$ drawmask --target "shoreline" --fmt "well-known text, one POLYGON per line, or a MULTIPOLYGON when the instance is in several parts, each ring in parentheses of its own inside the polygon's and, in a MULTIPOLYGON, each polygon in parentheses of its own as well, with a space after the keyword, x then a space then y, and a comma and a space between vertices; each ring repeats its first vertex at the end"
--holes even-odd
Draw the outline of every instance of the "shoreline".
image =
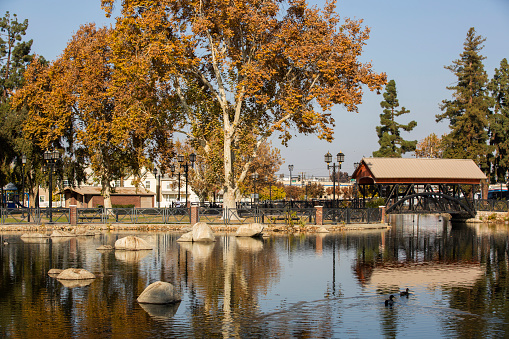
MULTIPOLYGON (((159 232, 164 231, 179 231, 186 232, 190 230, 191 224, 82 224, 78 225, 58 224, 42 225, 4 225, 0 226, 0 232, 9 232, 24 233, 31 232, 38 233, 51 232, 55 230, 69 231, 74 232, 78 235, 81 233, 97 231, 145 231, 143 232, 155 231, 159 232)), ((265 225, 264 231, 279 233, 325 233, 335 231, 362 230, 374 230, 378 229, 382 230, 391 228, 390 224, 382 223, 376 223, 372 224, 321 225, 292 226, 282 225, 265 225)), ((226 225, 208 224, 214 232, 235 232, 240 225, 226 225)))

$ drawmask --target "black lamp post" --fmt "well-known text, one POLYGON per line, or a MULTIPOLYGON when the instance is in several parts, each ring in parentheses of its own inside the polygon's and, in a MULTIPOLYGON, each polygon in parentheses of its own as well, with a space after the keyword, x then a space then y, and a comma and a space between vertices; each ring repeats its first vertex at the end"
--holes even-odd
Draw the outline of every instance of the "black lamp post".
MULTIPOLYGON (((178 195, 177 199, 180 203, 180 184, 181 186, 180 179, 180 171, 178 171, 178 195)), ((173 164, 170 165, 170 170, 172 174, 172 176, 174 176, 176 171, 176 166, 173 164)))
POLYGON ((24 202, 24 191, 25 181, 24 183, 25 175, 25 171, 24 169, 27 159, 25 154, 23 154, 21 159, 22 161, 22 191, 21 189, 22 202, 21 200, 22 207, 25 207, 24 202))
POLYGON ((56 150, 50 151, 48 150, 44 152, 44 159, 47 163, 48 165, 49 177, 49 222, 51 223, 53 222, 52 217, 52 174, 54 170, 55 165, 60 158, 60 153, 56 150))
MULTIPOLYGON (((324 161, 327 163, 327 167, 330 171, 331 166, 333 170, 333 208, 336 207, 335 195, 335 191, 336 171, 336 163, 332 163, 332 167, 331 165, 329 165, 332 161, 332 155, 328 152, 327 152, 324 157, 324 161)), ((337 164, 338 170, 338 172, 341 168, 341 165, 344 161, 344 155, 341 151, 337 154, 337 158, 338 166, 337 164)))
POLYGON ((253 198, 253 202, 256 202, 256 182, 259 176, 257 172, 251 174, 251 177, 253 181, 254 189, 253 198))
POLYGON ((294 165, 288 165, 288 167, 290 174, 290 187, 292 184, 292 172, 294 168, 294 165))
POLYGON ((186 192, 186 207, 188 207, 188 176, 189 166, 194 167, 194 163, 196 160, 196 155, 193 153, 189 155, 190 164, 186 160, 184 164, 184 157, 183 155, 179 155, 177 156, 178 162, 179 162, 181 167, 184 167, 185 172, 186 192))
POLYGON ((161 175, 162 174, 158 173, 158 169, 155 167, 154 166, 153 174, 156 180, 156 198, 157 208, 160 208, 160 187, 161 175))

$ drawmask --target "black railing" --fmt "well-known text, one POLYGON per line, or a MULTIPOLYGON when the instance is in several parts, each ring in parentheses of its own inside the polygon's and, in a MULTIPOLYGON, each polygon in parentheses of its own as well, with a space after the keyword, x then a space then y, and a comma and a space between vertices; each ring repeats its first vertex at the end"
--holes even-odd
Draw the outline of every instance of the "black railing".
MULTIPOLYGON (((298 225, 312 224, 316 223, 316 208, 310 207, 291 207, 283 204, 278 207, 262 207, 258 205, 228 209, 212 207, 198 207, 198 220, 211 224, 237 224, 252 223, 298 225)), ((113 224, 117 223, 134 224, 190 224, 190 208, 182 207, 169 208, 77 208, 77 224, 84 224, 113 224)), ((2 208, 0 224, 25 224, 70 223, 70 208, 51 208, 39 209, 25 208, 2 208)), ((360 209, 348 208, 323 208, 323 223, 365 223, 380 221, 381 212, 376 208, 360 209)))

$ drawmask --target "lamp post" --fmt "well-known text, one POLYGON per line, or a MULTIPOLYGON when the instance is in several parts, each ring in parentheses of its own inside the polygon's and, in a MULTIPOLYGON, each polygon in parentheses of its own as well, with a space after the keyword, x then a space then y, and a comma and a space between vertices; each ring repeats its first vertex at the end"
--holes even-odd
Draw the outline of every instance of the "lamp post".
MULTIPOLYGON (((178 194, 177 199, 179 203, 180 201, 180 189, 181 185, 180 180, 180 171, 178 171, 178 194)), ((176 166, 173 164, 170 165, 170 170, 172 174, 172 176, 174 176, 176 171, 176 166)))
POLYGON ((160 187, 161 175, 162 174, 158 173, 158 169, 155 166, 153 172, 153 173, 156 180, 156 198, 157 208, 160 208, 160 187))
POLYGON ((54 170, 55 165, 60 158, 60 153, 56 150, 51 151, 47 150, 44 153, 44 159, 47 163, 48 165, 49 177, 49 222, 51 223, 53 222, 52 217, 52 174, 54 170))
POLYGON ((22 188, 21 192, 22 200, 21 205, 22 203, 22 207, 24 207, 24 191, 25 181, 24 183, 25 175, 25 171, 24 169, 27 159, 25 154, 23 154, 21 159, 22 161, 22 188))
POLYGON ((257 180, 259 176, 257 172, 251 174, 251 177, 253 181, 254 189, 253 198, 253 202, 256 202, 256 180, 257 180))
POLYGON ((288 165, 288 167, 290 174, 290 187, 292 184, 292 172, 294 168, 294 165, 288 165))
POLYGON ((188 174, 189 166, 194 167, 194 163, 196 159, 196 155, 193 153, 189 155, 190 164, 186 160, 184 164, 184 157, 183 155, 179 155, 177 156, 178 162, 179 162, 181 167, 184 167, 185 172, 186 192, 186 207, 188 207, 188 174))
POLYGON ((311 181, 308 181, 305 187, 306 196, 306 200, 308 200, 308 186, 310 189, 311 185, 311 181))
MULTIPOLYGON (((324 160, 327 164, 327 168, 329 171, 332 166, 333 172, 333 209, 335 206, 335 191, 336 171, 336 163, 333 162, 332 165, 333 166, 329 165, 332 161, 332 156, 329 151, 324 155, 324 160)), ((337 164, 338 171, 338 173, 341 168, 341 165, 344 160, 344 155, 341 151, 337 154, 337 158, 338 166, 337 164)))

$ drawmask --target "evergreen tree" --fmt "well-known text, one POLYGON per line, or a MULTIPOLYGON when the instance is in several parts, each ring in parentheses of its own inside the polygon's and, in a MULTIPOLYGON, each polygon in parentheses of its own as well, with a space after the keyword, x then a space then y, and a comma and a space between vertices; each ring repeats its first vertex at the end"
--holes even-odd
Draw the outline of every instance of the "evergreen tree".
POLYGON ((449 119, 450 132, 443 137, 444 146, 443 158, 472 159, 477 163, 485 173, 489 173, 488 155, 491 151, 491 147, 488 143, 488 122, 489 110, 492 101, 487 92, 488 77, 482 61, 485 57, 480 54, 485 38, 477 35, 474 28, 470 28, 464 46, 464 50, 460 55, 460 59, 453 61, 452 65, 444 67, 456 75, 458 79, 457 83, 446 88, 453 91, 452 100, 443 100, 440 107, 443 113, 436 115, 436 122, 449 119))
POLYGON ((505 182, 505 176, 509 169, 509 137, 508 133, 509 129, 509 66, 507 61, 504 57, 500 64, 500 68, 495 70, 495 74, 488 87, 494 102, 494 108, 493 113, 490 117, 490 143, 495 149, 495 154, 492 162, 494 178, 499 182, 505 182))
POLYGON ((0 146, 0 187, 11 181, 18 183, 21 178, 21 153, 26 152, 23 148, 26 148, 22 139, 21 127, 26 113, 24 110, 16 111, 11 109, 10 104, 12 94, 23 85, 23 74, 26 67, 33 57, 30 52, 32 41, 23 41, 22 38, 25 34, 28 24, 28 20, 19 23, 16 14, 11 16, 9 12, 6 12, 3 18, 0 18, 0 146))
POLYGON ((386 91, 383 95, 384 99, 380 104, 383 109, 383 114, 380 114, 380 118, 381 126, 377 126, 376 130, 379 138, 380 150, 373 152, 373 156, 378 157, 401 157, 401 155, 407 152, 415 151, 417 142, 417 140, 411 141, 404 140, 401 135, 400 130, 403 130, 409 132, 417 125, 417 121, 412 121, 406 125, 395 122, 395 118, 404 114, 411 113, 405 107, 401 107, 398 111, 399 103, 397 96, 396 84, 394 80, 390 80, 386 87, 386 91))

